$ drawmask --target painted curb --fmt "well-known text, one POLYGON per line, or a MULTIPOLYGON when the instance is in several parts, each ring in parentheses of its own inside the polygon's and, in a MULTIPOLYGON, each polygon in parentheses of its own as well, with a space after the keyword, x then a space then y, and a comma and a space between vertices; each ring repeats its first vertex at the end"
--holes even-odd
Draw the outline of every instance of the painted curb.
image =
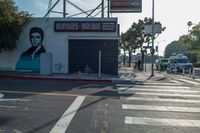
POLYGON ((24 79, 33 80, 45 80, 60 81, 70 81, 74 82, 72 81, 77 82, 90 82, 105 83, 112 83, 112 80, 108 79, 89 79, 73 78, 59 78, 43 77, 29 76, 25 76, 9 75, 0 75, 0 78, 9 78, 18 79, 22 79, 26 80, 24 79))

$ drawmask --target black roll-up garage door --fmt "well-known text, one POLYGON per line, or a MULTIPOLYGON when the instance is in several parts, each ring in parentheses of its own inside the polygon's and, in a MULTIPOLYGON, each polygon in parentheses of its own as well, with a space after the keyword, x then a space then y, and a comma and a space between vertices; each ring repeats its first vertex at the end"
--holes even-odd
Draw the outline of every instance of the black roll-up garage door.
POLYGON ((102 57, 101 63, 102 61, 102 70, 101 70, 103 74, 112 74, 117 75, 118 73, 118 40, 69 40, 69 72, 71 73, 75 73, 79 71, 83 72, 98 73, 98 68, 99 50, 101 50, 102 55, 101 59, 102 57))

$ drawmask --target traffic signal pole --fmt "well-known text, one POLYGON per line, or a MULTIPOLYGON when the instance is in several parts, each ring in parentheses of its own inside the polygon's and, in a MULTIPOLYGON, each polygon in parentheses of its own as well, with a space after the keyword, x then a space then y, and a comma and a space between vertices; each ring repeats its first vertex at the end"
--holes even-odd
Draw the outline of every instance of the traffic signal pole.
POLYGON ((154 38, 155 40, 154 35, 155 37, 154 28, 154 0, 152 0, 152 46, 151 51, 152 61, 151 72, 151 76, 154 76, 154 51, 155 53, 154 46, 154 38))

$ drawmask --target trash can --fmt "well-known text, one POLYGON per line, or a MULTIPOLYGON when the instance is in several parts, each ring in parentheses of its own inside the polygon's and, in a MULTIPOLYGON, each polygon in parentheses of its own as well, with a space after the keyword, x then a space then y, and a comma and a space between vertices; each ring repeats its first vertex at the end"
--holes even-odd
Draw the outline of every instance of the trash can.
POLYGON ((41 53, 40 58, 40 74, 43 75, 51 75, 52 73, 52 61, 53 63, 52 58, 52 54, 50 53, 41 53))

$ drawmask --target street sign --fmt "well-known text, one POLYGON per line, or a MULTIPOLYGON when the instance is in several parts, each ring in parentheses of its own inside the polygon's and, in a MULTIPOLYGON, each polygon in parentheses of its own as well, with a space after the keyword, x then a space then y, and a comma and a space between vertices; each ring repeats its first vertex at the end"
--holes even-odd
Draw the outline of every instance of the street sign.
MULTIPOLYGON (((162 28, 161 24, 154 24, 154 34, 160 34, 162 32, 162 28)), ((150 34, 151 36, 152 32, 152 25, 145 25, 145 34, 150 34)))
POLYGON ((144 49, 148 49, 152 48, 152 46, 143 46, 144 49))
POLYGON ((110 12, 113 13, 135 13, 142 12, 142 0, 110 0, 110 12))

